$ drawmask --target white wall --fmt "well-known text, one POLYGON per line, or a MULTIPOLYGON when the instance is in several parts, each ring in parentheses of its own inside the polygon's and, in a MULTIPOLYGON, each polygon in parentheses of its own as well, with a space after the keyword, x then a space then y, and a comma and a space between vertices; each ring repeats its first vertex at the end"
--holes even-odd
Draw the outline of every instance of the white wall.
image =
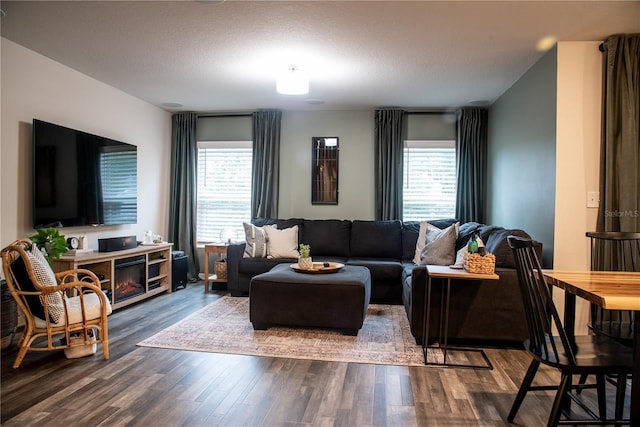
POLYGON ((87 234, 90 247, 97 249, 97 238, 134 235, 141 239, 147 228, 166 236, 168 228, 168 193, 170 154, 171 120, 169 113, 3 38, 1 42, 1 125, 0 172, 1 176, 0 245, 4 247, 15 239, 28 237, 33 234, 31 219, 32 197, 31 160, 32 156, 31 125, 33 118, 39 119, 136 145, 138 149, 138 225, 93 227, 77 227, 62 229, 65 235, 87 234))
MULTIPOLYGON (((558 46, 557 97, 556 187, 556 210, 554 231, 555 235, 554 269, 567 269, 588 270, 590 257, 589 242, 585 235, 586 231, 595 231, 597 215, 597 209, 586 207, 587 191, 598 191, 601 130, 602 98, 602 53, 598 50, 599 42, 560 42, 558 46)), ((587 333, 585 325, 588 319, 588 304, 578 298, 576 321, 576 333, 587 333)))

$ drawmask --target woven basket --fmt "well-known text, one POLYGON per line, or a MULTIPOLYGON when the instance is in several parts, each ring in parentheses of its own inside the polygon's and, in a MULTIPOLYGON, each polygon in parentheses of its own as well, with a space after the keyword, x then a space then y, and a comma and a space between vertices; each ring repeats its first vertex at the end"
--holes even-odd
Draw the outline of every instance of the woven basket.
POLYGON ((216 261, 214 265, 214 270, 217 279, 227 279, 227 265, 226 261, 216 261))
POLYGON ((469 252, 464 252, 464 269, 471 273, 482 274, 493 274, 495 270, 495 255, 488 253, 483 256, 477 253, 470 254, 469 252))

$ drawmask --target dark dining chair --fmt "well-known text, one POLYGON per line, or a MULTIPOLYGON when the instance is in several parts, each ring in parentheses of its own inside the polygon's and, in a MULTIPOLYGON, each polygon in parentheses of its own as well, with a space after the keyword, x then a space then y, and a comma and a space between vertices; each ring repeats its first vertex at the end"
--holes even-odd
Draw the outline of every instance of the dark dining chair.
MULTIPOLYGON (((640 271, 640 233, 628 232, 587 232, 586 236, 590 239, 591 255, 591 271, 640 271)), ((631 347, 633 343, 633 334, 634 330, 633 319, 633 311, 608 310, 591 303, 589 327, 595 334, 606 335, 618 340, 625 345, 631 347)))
MULTIPOLYGON (((533 358, 526 373, 507 418, 509 422, 513 421, 528 391, 545 390, 557 390, 551 409, 547 425, 554 426, 561 424, 617 425, 629 423, 619 419, 607 419, 606 412, 605 375, 615 376, 621 380, 617 382, 619 388, 624 387, 626 377, 632 373, 632 354, 631 349, 608 337, 601 335, 591 335, 570 337, 565 330, 553 301, 551 285, 546 283, 540 263, 534 250, 533 240, 512 236, 508 236, 508 242, 514 255, 519 284, 521 289, 529 334, 529 339, 525 341, 525 348, 533 358), (532 384, 540 364, 559 369, 561 376, 559 385, 541 386, 532 384), (598 415, 576 393, 572 392, 576 388, 595 388, 597 392, 598 415), (576 402, 592 419, 561 419, 564 410, 570 401, 576 402), (572 385, 573 375, 595 376, 596 380, 595 384, 572 385)), ((618 389, 615 396, 623 395, 618 389)), ((623 405, 623 402, 616 402, 616 406, 623 405)))

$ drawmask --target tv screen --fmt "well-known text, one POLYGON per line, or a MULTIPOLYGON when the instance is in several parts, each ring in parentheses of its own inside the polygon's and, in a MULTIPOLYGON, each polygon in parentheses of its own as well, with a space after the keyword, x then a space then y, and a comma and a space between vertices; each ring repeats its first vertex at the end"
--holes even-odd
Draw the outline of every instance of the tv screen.
POLYGON ((137 146, 38 120, 33 118, 33 182, 34 186, 33 215, 34 228, 97 225, 132 224, 137 223, 137 146))

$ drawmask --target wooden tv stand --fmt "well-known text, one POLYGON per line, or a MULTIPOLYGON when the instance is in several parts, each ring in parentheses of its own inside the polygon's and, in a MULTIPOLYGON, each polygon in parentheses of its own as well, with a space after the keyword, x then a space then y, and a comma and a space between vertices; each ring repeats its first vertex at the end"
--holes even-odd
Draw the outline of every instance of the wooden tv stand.
POLYGON ((53 269, 57 272, 72 269, 86 269, 91 271, 99 277, 102 289, 108 294, 113 309, 117 309, 164 292, 171 293, 172 274, 171 267, 171 243, 162 243, 151 245, 143 245, 132 249, 110 252, 94 252, 85 254, 69 255, 64 255, 53 262, 53 269), (144 278, 141 291, 133 296, 121 298, 117 298, 116 289, 117 284, 114 279, 115 275, 115 269, 117 262, 132 257, 137 257, 144 260, 144 278))

